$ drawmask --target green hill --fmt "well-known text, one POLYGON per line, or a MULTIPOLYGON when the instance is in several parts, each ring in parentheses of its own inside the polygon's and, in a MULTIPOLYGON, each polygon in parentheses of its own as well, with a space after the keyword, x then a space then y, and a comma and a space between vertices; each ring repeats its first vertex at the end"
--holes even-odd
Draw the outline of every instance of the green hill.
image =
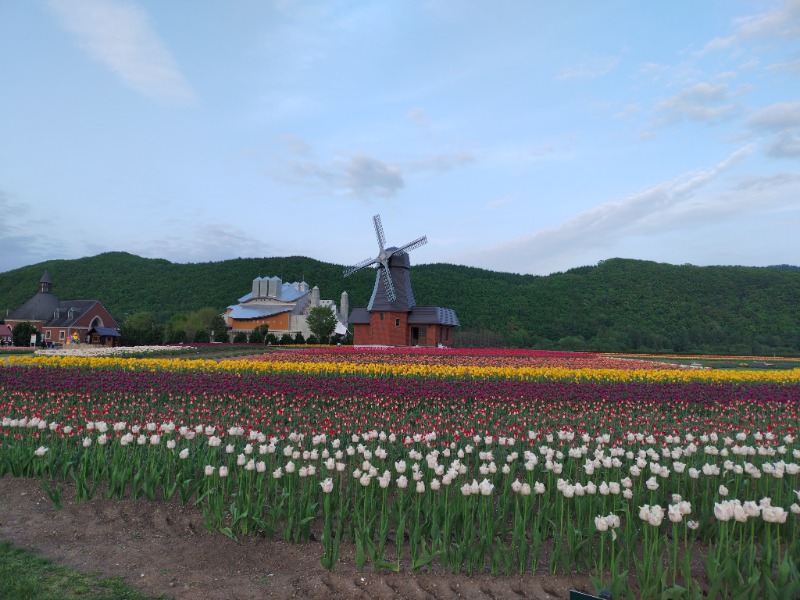
MULTIPOLYGON (((636 260, 613 259, 547 276, 526 276, 444 264, 415 265, 410 272, 418 304, 453 307, 463 325, 457 336, 457 345, 498 345, 585 350, 725 353, 736 354, 800 354, 800 269, 785 264, 773 267, 713 267, 679 266, 636 260)), ((120 321, 137 312, 148 311, 162 322, 177 314, 209 306, 221 312, 249 290, 255 276, 279 276, 284 282, 305 281, 320 288, 322 298, 338 300, 343 290, 349 293, 351 307, 367 304, 374 280, 374 272, 368 269, 344 280, 341 266, 301 257, 239 259, 195 264, 176 264, 160 259, 146 259, 118 251, 81 259, 48 261, 0 274, 0 310, 17 308, 36 291, 43 269, 48 268, 53 278, 53 293, 62 299, 99 299, 120 321)))

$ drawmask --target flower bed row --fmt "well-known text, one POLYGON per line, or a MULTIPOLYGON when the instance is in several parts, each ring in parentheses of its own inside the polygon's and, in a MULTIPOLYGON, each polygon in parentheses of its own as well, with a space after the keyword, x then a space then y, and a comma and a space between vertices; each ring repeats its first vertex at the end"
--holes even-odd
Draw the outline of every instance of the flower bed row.
POLYGON ((530 367, 505 367, 497 366, 401 364, 342 362, 323 360, 318 362, 293 360, 291 352, 270 360, 236 359, 218 361, 201 359, 188 361, 170 359, 146 358, 133 360, 109 357, 45 356, 8 356, 6 363, 15 365, 121 369, 210 372, 223 372, 284 375, 289 374, 320 375, 338 377, 347 376, 369 378, 416 378, 497 380, 597 382, 611 381, 627 383, 640 382, 662 382, 747 383, 770 382, 795 385, 800 384, 800 369, 790 369, 779 371, 751 371, 672 369, 573 368, 560 366, 530 367))
POLYGON ((297 541, 320 535, 322 563, 335 569, 341 543, 354 543, 357 566, 375 569, 433 569, 458 572, 591 571, 599 588, 646 597, 785 597, 797 596, 800 553, 800 386, 790 381, 736 380, 679 382, 631 381, 626 371, 593 380, 488 380, 259 373, 257 369, 219 370, 155 368, 147 361, 104 362, 99 369, 84 361, 79 368, 40 366, 72 363, 36 361, 0 369, 0 474, 41 477, 54 503, 60 503, 64 481, 74 485, 79 502, 96 495, 172 500, 201 507, 208 525, 232 537, 257 533, 297 541), (699 559, 702 576, 691 570, 699 559))

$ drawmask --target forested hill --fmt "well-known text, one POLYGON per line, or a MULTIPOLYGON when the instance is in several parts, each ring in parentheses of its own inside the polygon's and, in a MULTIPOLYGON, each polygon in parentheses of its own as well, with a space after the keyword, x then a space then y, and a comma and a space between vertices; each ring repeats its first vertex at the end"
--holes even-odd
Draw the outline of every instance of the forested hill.
MULTIPOLYGON (((457 345, 494 345, 612 351, 662 351, 750 354, 788 354, 800 352, 800 269, 787 265, 768 267, 713 267, 679 266, 628 259, 613 259, 547 276, 526 276, 444 264, 416 265, 410 270, 416 303, 454 308, 463 326, 457 335, 457 345)), ((159 259, 147 259, 124 253, 115 252, 74 260, 53 260, 0 274, 0 309, 15 309, 35 293, 44 268, 49 270, 53 279, 53 293, 61 299, 99 299, 121 321, 138 311, 152 312, 161 323, 178 314, 209 306, 221 312, 250 290, 256 276, 279 276, 284 282, 303 281, 320 288, 321 297, 339 301, 342 291, 348 290, 351 307, 367 305, 374 280, 374 271, 366 270, 344 280, 341 266, 302 257, 236 259, 211 263, 177 264, 159 259)))

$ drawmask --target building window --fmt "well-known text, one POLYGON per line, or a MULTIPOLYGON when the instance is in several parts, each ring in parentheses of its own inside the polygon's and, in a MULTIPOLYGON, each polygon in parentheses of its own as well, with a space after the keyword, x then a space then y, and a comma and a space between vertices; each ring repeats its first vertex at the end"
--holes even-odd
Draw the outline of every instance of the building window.
POLYGON ((395 326, 398 327, 400 326, 400 320, 401 319, 397 318, 395 320, 395 326))
POLYGON ((384 319, 384 313, 382 312, 380 312, 379 315, 380 320, 383 321, 384 319))
POLYGON ((60 341, 64 341, 65 339, 65 332, 66 331, 63 330, 59 331, 59 339, 60 341))
POLYGON ((49 330, 48 329, 45 333, 45 339, 49 340, 51 337, 51 331, 49 330))

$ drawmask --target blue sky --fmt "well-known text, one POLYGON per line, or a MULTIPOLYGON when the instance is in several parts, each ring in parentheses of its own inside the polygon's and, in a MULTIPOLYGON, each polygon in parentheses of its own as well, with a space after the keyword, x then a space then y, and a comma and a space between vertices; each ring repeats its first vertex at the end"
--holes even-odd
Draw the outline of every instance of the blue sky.
POLYGON ((525 0, 228 1, 6 0, 0 8, 0 272, 55 258, 77 258, 114 250, 186 263, 249 257, 302 255, 346 266, 378 253, 371 216, 381 214, 388 244, 398 246, 426 234, 428 244, 412 252, 412 263, 454 263, 516 273, 546 274, 617 257, 703 265, 800 265, 800 0, 547 1, 525 0))

